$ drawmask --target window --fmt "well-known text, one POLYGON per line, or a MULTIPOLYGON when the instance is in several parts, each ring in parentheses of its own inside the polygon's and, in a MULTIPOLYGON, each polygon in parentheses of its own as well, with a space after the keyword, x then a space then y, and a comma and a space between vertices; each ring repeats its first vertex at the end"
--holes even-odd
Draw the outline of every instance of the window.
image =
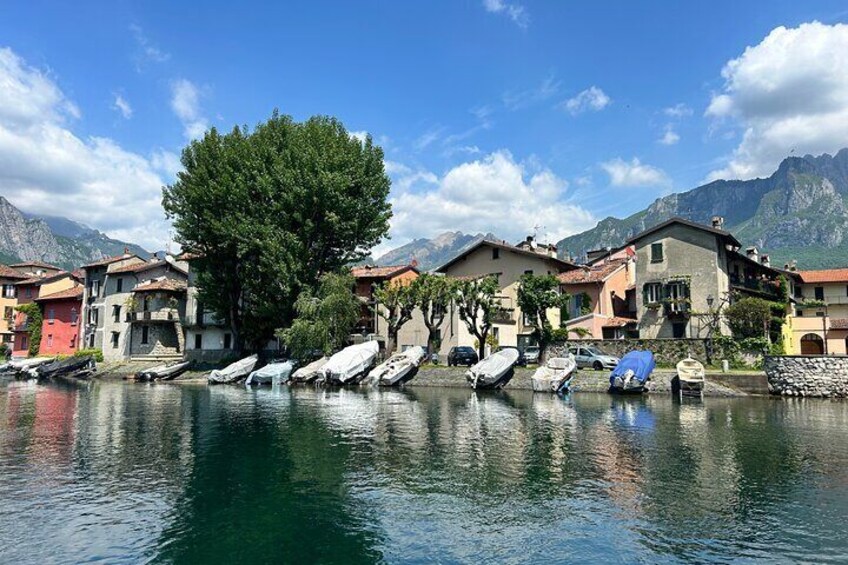
POLYGON ((525 270, 524 273, 526 275, 533 275, 534 273, 535 272, 531 269, 529 270, 525 270))
POLYGON ((824 317, 825 315, 826 314, 822 311, 817 311, 816 314, 817 317, 824 317))
POLYGON ((118 348, 120 335, 120 332, 112 332, 111 337, 111 342, 112 348, 118 348))
POLYGON ((96 326, 98 325, 98 317, 99 319, 98 312, 98 308, 94 307, 92 307, 89 311, 89 324, 96 326))
POLYGON ((48 334, 47 339, 47 347, 52 347, 53 343, 53 336, 52 334, 48 334))
POLYGON ((803 317, 803 311, 801 310, 796 310, 796 317, 803 317))
POLYGON ((4 319, 10 321, 13 319, 14 315, 14 308, 12 307, 7 306, 4 310, 4 319))
POLYGON ((89 348, 94 348, 95 340, 95 336, 93 333, 89 335, 88 343, 89 341, 89 348))
POLYGON ((651 262, 654 263, 663 262, 664 259, 663 254, 663 245, 660 241, 660 243, 655 243, 651 244, 651 262))
POLYGON ((795 285, 794 288, 794 297, 799 298, 803 298, 803 294, 802 287, 799 285, 795 285))
POLYGON ((195 335, 194 344, 194 348, 198 350, 202 350, 202 334, 198 333, 196 334, 195 335))
POLYGON ((123 278, 119 276, 116 280, 116 292, 121 293, 119 292, 123 292, 123 278))
POLYGON ((52 307, 48 309, 47 319, 48 323, 49 324, 53 324, 55 319, 55 311, 52 307))
POLYGON ((28 336, 24 335, 23 335, 21 339, 21 349, 25 350, 28 349, 28 336))
POLYGON ((142 328, 141 339, 141 343, 145 345, 149 343, 149 326, 145 325, 142 328))
POLYGON ((643 288, 643 302, 646 304, 650 304, 659 303, 662 299, 662 283, 646 283, 643 288))
POLYGON ((32 296, 32 288, 28 287, 27 287, 25 291, 25 297, 27 298, 31 298, 32 296))
POLYGON ((230 333, 226 333, 224 334, 223 347, 225 349, 230 349, 231 347, 231 335, 230 333))
POLYGON ((535 319, 526 313, 522 312, 522 322, 523 326, 528 327, 535 327, 535 319))
POLYGON ((117 323, 118 322, 120 321, 121 306, 119 305, 113 305, 113 321, 117 323))
POLYGON ((72 307, 70 314, 70 319, 71 325, 76 325, 78 321, 78 312, 76 308, 72 307))
POLYGON ((72 335, 70 339, 70 348, 75 348, 76 344, 76 335, 72 335))
POLYGON ((8 284, 3 286, 3 297, 6 298, 15 298, 16 294, 14 285, 8 284))
POLYGON ((498 248, 493 248, 492 251, 492 259, 495 260, 499 259, 499 253, 500 249, 498 248))
POLYGON ((91 293, 90 291, 91 296, 96 297, 94 298, 99 297, 99 280, 93 280, 91 284, 91 293))
POLYGON ((672 326, 672 332, 673 338, 677 339, 686 338, 686 333, 687 323, 673 323, 672 326))
POLYGON ((814 288, 815 297, 815 301, 816 300, 824 301, 824 288, 819 286, 814 288))

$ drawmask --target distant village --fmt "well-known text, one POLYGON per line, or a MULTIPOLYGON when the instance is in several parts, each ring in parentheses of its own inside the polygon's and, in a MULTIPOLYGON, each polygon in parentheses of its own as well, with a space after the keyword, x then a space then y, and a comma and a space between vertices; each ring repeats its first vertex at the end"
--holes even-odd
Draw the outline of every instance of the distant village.
MULTIPOLYGON (((750 296, 780 301, 790 298, 782 331, 785 354, 846 354, 848 342, 848 269, 800 270, 793 264, 777 266, 755 247, 745 247, 723 227, 723 218, 714 217, 710 226, 675 217, 645 230, 617 248, 590 251, 583 265, 560 259, 555 246, 537 243, 532 236, 516 244, 481 240, 433 271, 450 278, 496 276, 502 308, 492 332, 494 343, 523 350, 534 344, 534 324, 517 306, 517 290, 522 274, 554 274, 571 299, 567 307, 548 312, 553 327, 563 329, 570 339, 594 340, 651 339, 701 339, 729 333, 725 323, 713 324, 714 314, 735 297, 750 296)), ((82 350, 101 350, 105 361, 186 359, 213 363, 232 356, 234 344, 229 328, 200 304, 190 255, 146 258, 127 253, 82 266, 71 273, 39 261, 0 266, 0 312, 0 337, 14 358, 28 356, 37 338, 39 355, 70 355, 82 350), (36 305, 41 316, 34 315, 26 304, 36 305), (40 332, 33 325, 40 316, 40 332)), ((362 315, 350 342, 375 340, 385 344, 387 333, 373 289, 384 283, 407 283, 421 275, 415 263, 407 265, 354 267, 355 291, 362 303, 362 315)), ((452 347, 478 345, 453 310, 444 318, 437 354, 444 358, 452 347)), ((428 345, 428 330, 419 311, 398 332, 397 349, 428 345)), ((269 343, 268 349, 280 348, 278 343, 269 343)))

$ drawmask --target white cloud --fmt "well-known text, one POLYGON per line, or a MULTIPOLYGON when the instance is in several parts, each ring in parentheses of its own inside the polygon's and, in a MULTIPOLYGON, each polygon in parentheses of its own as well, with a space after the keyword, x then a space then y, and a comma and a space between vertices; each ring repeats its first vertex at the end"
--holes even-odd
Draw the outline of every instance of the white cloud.
POLYGON ((185 137, 190 140, 202 137, 209 126, 206 118, 202 115, 200 107, 200 91, 193 83, 186 79, 179 79, 172 82, 171 89, 172 94, 171 103, 171 108, 183 124, 185 137))
POLYGON ((572 115, 577 115, 588 110, 597 111, 602 110, 611 103, 610 97, 603 92, 604 91, 596 86, 592 86, 582 91, 575 96, 567 100, 560 105, 572 115))
POLYGON ((834 152, 848 144, 848 24, 827 25, 813 21, 794 28, 776 27, 758 44, 748 48, 738 57, 729 61, 721 71, 725 82, 721 91, 714 94, 704 115, 714 119, 714 127, 730 124, 743 132, 742 139, 725 166, 710 173, 709 178, 749 178, 767 176, 794 150, 794 154, 834 152))
POLYGON ((519 241, 532 231, 534 225, 545 225, 549 240, 554 241, 566 236, 592 227, 596 221, 592 214, 567 199, 568 183, 548 169, 531 163, 516 161, 508 150, 500 150, 479 159, 458 165, 440 176, 424 171, 415 171, 408 167, 394 169, 391 200, 394 215, 391 221, 391 242, 382 246, 380 250, 398 246, 417 237, 432 237, 445 231, 459 230, 467 233, 490 232, 513 241, 519 241))
POLYGON ((483 0, 483 5, 486 11, 492 13, 504 14, 508 17, 517 25, 523 29, 527 28, 530 22, 530 17, 523 5, 513 2, 508 2, 504 0, 483 0))
POLYGON ((0 128, 0 185, 4 195, 14 204, 28 212, 52 215, 62 215, 104 231, 111 236, 139 243, 151 249, 161 249, 166 241, 168 226, 161 208, 162 179, 148 159, 124 149, 111 139, 100 137, 79 138, 67 125, 68 117, 78 117, 80 112, 45 73, 28 65, 10 49, 0 49, 0 128))
POLYGON ((352 138, 357 139, 361 143, 365 143, 368 135, 367 131, 362 130, 360 131, 352 131, 348 133, 352 138))
POLYGON ((670 180, 666 173, 660 169, 646 164, 641 163, 639 159, 634 157, 630 162, 626 161, 620 158, 616 158, 606 162, 601 163, 601 167, 606 171, 610 178, 610 185, 618 187, 670 186, 670 180))
POLYGON ((416 150, 420 151, 427 148, 427 147, 440 139, 445 129, 443 126, 436 126, 426 131, 413 142, 413 145, 416 150))
POLYGON ((678 119, 690 116, 693 114, 693 109, 683 103, 679 103, 675 105, 663 109, 663 113, 671 118, 676 118, 678 119))
POLYGON ((170 59, 170 54, 163 51, 149 39, 140 26, 132 23, 129 28, 136 42, 138 49, 136 56, 136 70, 141 71, 147 62, 162 63, 170 59))
MULTIPOLYGON (((506 92, 501 96, 505 107, 509 110, 517 110, 525 108, 533 104, 544 101, 552 97, 558 93, 562 82, 558 80, 551 74, 543 80, 541 84, 537 87, 517 92, 513 91, 506 92)), ((492 112, 488 112, 480 119, 484 119, 492 112)))
POLYGON ((115 98, 113 103, 112 108, 118 111, 122 115, 124 119, 130 119, 133 113, 133 109, 127 100, 120 94, 115 94, 115 98))
POLYGON ((676 133, 671 125, 667 125, 665 129, 664 133, 662 137, 658 139, 658 143, 669 146, 674 145, 679 142, 680 138, 679 134, 676 133))

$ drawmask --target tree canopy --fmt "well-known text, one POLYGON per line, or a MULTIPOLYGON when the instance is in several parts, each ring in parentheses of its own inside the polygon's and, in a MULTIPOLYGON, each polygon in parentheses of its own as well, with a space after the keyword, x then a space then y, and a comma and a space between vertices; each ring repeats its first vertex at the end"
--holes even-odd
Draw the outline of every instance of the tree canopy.
POLYGON ((544 354, 545 346, 552 340, 553 328, 548 316, 548 310, 561 308, 568 303, 569 295, 560 291, 560 286, 557 277, 553 275, 541 275, 525 274, 520 279, 517 295, 517 303, 524 315, 535 326, 534 335, 540 346, 540 351, 544 354))
POLYGON ((412 285, 400 282, 387 281, 374 289, 374 297, 381 308, 377 308, 378 315, 386 321, 388 338, 386 346, 386 353, 391 356, 397 343, 398 333, 402 326, 412 319, 413 312, 416 303, 412 285))
POLYGON ((314 290, 321 276, 362 258, 386 234, 391 211, 387 198, 391 183, 384 169, 382 150, 369 137, 363 142, 351 136, 337 119, 320 116, 298 123, 276 112, 252 131, 243 126, 223 135, 213 128, 183 150, 181 161, 185 171, 178 173, 176 182, 163 188, 163 206, 176 231, 176 240, 184 249, 200 255, 192 262, 202 303, 230 325, 237 349, 246 343, 256 350, 273 336, 274 329, 288 325, 294 316, 293 303, 303 290, 314 290))
POLYGON ((423 272, 412 284, 413 295, 417 307, 421 310, 425 326, 428 328, 428 351, 432 353, 437 352, 441 344, 441 327, 453 299, 453 281, 447 277, 423 272))
POLYGON ((495 319, 503 310, 501 300, 498 295, 499 287, 496 276, 485 276, 477 279, 454 279, 452 284, 454 301, 460 318, 465 324, 468 330, 477 340, 478 353, 480 358, 484 358, 486 345, 495 319))
POLYGON ((766 300, 752 297, 747 297, 738 300, 729 305, 723 312, 734 337, 739 338, 768 338, 772 314, 772 303, 766 300))

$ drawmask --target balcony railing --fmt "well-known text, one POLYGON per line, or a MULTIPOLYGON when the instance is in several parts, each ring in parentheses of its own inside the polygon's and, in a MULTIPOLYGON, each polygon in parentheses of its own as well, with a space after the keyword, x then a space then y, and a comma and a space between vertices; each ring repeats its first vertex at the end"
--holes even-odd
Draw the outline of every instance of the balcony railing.
POLYGON ((136 322, 171 322, 179 319, 179 315, 177 310, 172 308, 166 308, 157 310, 134 312, 127 313, 126 317, 126 321, 131 323, 136 322))
POLYGON ((739 289, 744 289, 766 294, 775 297, 779 297, 779 287, 777 282, 773 281, 754 278, 745 278, 733 275, 730 275, 730 281, 731 285, 739 289))

